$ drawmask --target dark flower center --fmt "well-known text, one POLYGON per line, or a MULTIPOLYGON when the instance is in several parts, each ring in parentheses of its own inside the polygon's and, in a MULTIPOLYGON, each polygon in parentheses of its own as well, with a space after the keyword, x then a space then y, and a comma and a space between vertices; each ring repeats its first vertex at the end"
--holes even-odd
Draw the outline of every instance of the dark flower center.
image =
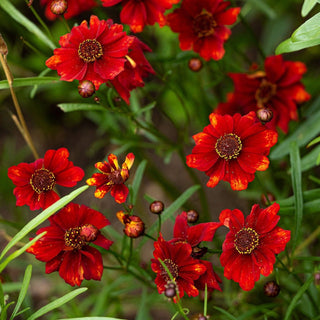
POLYGON ((235 236, 234 244, 237 251, 241 254, 251 254, 252 251, 258 246, 259 242, 259 236, 256 231, 251 228, 242 228, 235 236))
POLYGON ((214 33, 214 28, 215 28, 217 24, 213 18, 212 14, 211 14, 207 12, 203 12, 195 17, 193 21, 193 29, 196 35, 201 38, 201 37, 205 37, 210 35, 214 33))
POLYGON ((78 250, 83 249, 81 248, 87 244, 87 243, 81 235, 81 227, 77 227, 66 230, 64 237, 65 243, 66 246, 71 247, 78 250))
MULTIPOLYGON (((178 273, 178 265, 174 263, 171 259, 164 259, 163 261, 164 263, 167 267, 171 274, 173 278, 173 279, 177 279, 179 274, 178 273)), ((170 279, 169 275, 168 275, 166 270, 161 266, 161 276, 164 277, 164 278, 167 283, 170 279)))
POLYGON ((43 192, 46 192, 52 190, 55 184, 55 177, 53 173, 47 169, 43 168, 39 169, 37 169, 33 174, 30 179, 30 184, 35 192, 39 194, 43 192))
POLYGON ((215 145, 215 149, 219 156, 224 159, 226 160, 235 159, 237 158, 242 148, 242 144, 240 138, 236 135, 232 133, 230 133, 223 136, 222 136, 218 139, 215 145))
POLYGON ((93 62, 102 57, 103 55, 103 50, 102 46, 97 40, 93 39, 87 39, 81 43, 80 44, 78 50, 78 54, 81 59, 86 63, 93 62))
POLYGON ((258 107, 262 107, 276 94, 276 90, 277 88, 275 84, 271 83, 265 79, 262 79, 260 86, 256 91, 255 94, 255 98, 257 102, 258 107))
POLYGON ((108 174, 109 182, 109 183, 114 184, 120 184, 124 183, 124 180, 121 174, 121 170, 115 170, 108 174))

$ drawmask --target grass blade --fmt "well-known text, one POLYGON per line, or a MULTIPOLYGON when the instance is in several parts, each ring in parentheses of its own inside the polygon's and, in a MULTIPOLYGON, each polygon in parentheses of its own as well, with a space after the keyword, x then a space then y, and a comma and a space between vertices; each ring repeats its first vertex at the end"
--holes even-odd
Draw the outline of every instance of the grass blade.
POLYGON ((136 202, 141 183, 143 176, 147 163, 146 159, 139 164, 139 165, 135 173, 134 179, 132 184, 131 186, 131 190, 130 195, 131 199, 130 204, 131 202, 134 206, 136 203, 136 202))

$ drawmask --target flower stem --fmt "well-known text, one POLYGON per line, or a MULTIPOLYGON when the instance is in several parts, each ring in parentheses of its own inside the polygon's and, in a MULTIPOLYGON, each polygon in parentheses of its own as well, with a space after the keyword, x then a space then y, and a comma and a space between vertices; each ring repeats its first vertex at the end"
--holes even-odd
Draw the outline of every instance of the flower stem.
MULTIPOLYGON (((12 85, 13 83, 13 77, 8 65, 6 58, 6 54, 5 56, 1 51, 0 56, 0 61, 5 73, 9 86, 10 91, 12 98, 17 114, 18 118, 13 118, 13 122, 14 121, 33 154, 34 158, 38 160, 39 156, 34 145, 30 134, 28 129, 21 109, 19 103, 12 85)), ((0 41, 4 43, 4 41, 0 35, 0 41)))

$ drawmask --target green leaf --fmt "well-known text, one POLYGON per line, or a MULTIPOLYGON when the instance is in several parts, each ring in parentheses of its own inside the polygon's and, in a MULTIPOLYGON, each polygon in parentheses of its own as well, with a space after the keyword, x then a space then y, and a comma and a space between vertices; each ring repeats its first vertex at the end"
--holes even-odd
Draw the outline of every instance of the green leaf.
POLYGON ((301 159, 301 168, 302 172, 306 171, 318 165, 318 160, 320 153, 320 146, 318 146, 315 148, 301 159))
POLYGON ((311 141, 307 146, 307 148, 308 148, 320 142, 320 136, 316 138, 311 141))
POLYGON ((90 186, 86 185, 75 190, 69 194, 60 199, 37 216, 33 219, 26 225, 17 233, 3 250, 0 257, 0 261, 9 250, 18 242, 23 238, 31 231, 39 225, 46 220, 52 215, 63 207, 87 189, 90 186))
POLYGON ((249 3, 254 7, 262 12, 268 17, 271 19, 275 19, 277 15, 275 11, 264 1, 256 0, 247 0, 247 3, 249 3))
POLYGON ((286 312, 284 320, 289 320, 292 312, 297 305, 299 301, 304 293, 309 287, 310 285, 314 280, 314 278, 312 274, 308 279, 300 288, 296 294, 291 301, 286 312))
POLYGON ((216 310, 220 312, 226 316, 227 317, 223 319, 237 320, 238 319, 231 314, 225 310, 219 307, 212 307, 216 310))
POLYGON ((75 318, 61 319, 58 320, 127 320, 125 319, 106 317, 81 317, 79 318, 75 318))
POLYGON ((24 277, 18 299, 14 309, 11 315, 10 320, 12 320, 16 315, 27 293, 27 289, 28 289, 31 277, 32 271, 32 266, 30 265, 28 265, 25 271, 24 277))
MULTIPOLYGON (((310 201, 309 202, 305 202, 303 205, 303 213, 304 215, 318 213, 319 211, 320 203, 320 199, 316 200, 310 201)), ((292 207, 281 207, 280 205, 280 215, 285 214, 291 215, 292 214, 295 212, 295 207, 291 206, 292 207)))
POLYGON ((134 179, 132 184, 131 187, 131 191, 130 195, 131 199, 130 204, 131 202, 134 206, 136 203, 138 194, 143 176, 147 163, 146 159, 139 164, 139 165, 135 173, 134 179))
MULTIPOLYGON (((11 86, 16 87, 31 86, 38 85, 51 84, 60 80, 59 79, 58 77, 29 77, 27 78, 15 78, 13 81, 13 85, 11 86)), ((9 87, 8 81, 7 80, 3 80, 1 81, 0 82, 0 89, 8 89, 9 87)))
POLYGON ((319 0, 304 0, 304 2, 302 6, 301 13, 302 16, 304 17, 311 11, 318 1, 319 0))
POLYGON ((310 141, 320 133, 320 125, 319 127, 320 119, 320 98, 317 98, 314 102, 309 108, 317 108, 318 112, 316 112, 311 116, 303 123, 287 138, 281 143, 277 145, 272 150, 270 154, 270 159, 273 160, 282 158, 290 153, 290 144, 292 141, 296 141, 297 145, 300 147, 307 145, 310 141))
POLYGON ((288 52, 297 51, 306 48, 314 46, 320 44, 320 13, 318 13, 304 23, 294 31, 290 38, 286 40, 279 44, 275 51, 276 54, 280 54, 288 52))
POLYGON ((73 103, 61 103, 63 104, 58 104, 58 106, 61 110, 65 112, 82 111, 105 111, 107 110, 103 107, 99 105, 95 104, 74 103, 73 103))
POLYGON ((43 307, 30 316, 27 320, 34 320, 51 311, 61 306, 74 298, 80 294, 86 291, 88 289, 85 287, 83 288, 79 288, 67 294, 62 297, 57 299, 43 307))
POLYGON ((295 248, 301 230, 301 226, 303 214, 303 198, 302 191, 301 186, 302 188, 301 170, 300 157, 299 149, 296 142, 292 142, 290 148, 291 146, 290 153, 290 159, 292 171, 291 176, 292 180, 292 184, 294 196, 295 214, 295 231, 293 239, 293 248, 295 248))
POLYGON ((33 34, 51 49, 55 49, 55 44, 41 31, 38 26, 28 19, 15 8, 15 7, 10 1, 6 0, 1 0, 0 3, 0 7, 10 16, 17 22, 20 24, 33 34))
POLYGON ((0 274, 6 266, 14 259, 21 255, 23 253, 33 244, 43 236, 46 232, 44 232, 39 235, 38 235, 20 249, 15 251, 0 264, 0 274))
MULTIPOLYGON (((320 189, 318 188, 316 189, 308 190, 303 192, 303 202, 305 203, 308 201, 316 200, 320 199, 320 189)), ((294 196, 292 196, 285 199, 275 201, 281 206, 279 207, 292 206, 294 205, 294 196)))

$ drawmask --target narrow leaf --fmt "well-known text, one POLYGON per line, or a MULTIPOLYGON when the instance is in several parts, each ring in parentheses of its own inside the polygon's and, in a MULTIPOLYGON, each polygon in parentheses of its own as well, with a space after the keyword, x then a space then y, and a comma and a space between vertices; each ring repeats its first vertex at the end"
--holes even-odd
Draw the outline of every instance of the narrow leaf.
MULTIPOLYGON (((58 77, 29 77, 27 78, 14 78, 12 86, 14 87, 18 87, 31 86, 38 85, 51 84, 60 80, 59 79, 58 77)), ((0 83, 0 89, 9 89, 9 85, 7 80, 1 80, 0 83)))
POLYGON ((301 13, 302 17, 305 17, 313 8, 316 5, 317 1, 318 0, 304 0, 304 2, 302 6, 301 13))
POLYGON ((83 192, 90 186, 86 185, 79 188, 75 190, 69 194, 60 199, 37 216, 33 219, 26 225, 17 233, 3 250, 0 257, 0 261, 9 250, 18 242, 23 238, 31 231, 39 225, 46 220, 52 215, 66 205, 83 192))
POLYGON ((85 287, 83 288, 79 288, 67 294, 62 297, 57 299, 43 307, 37 311, 26 320, 34 320, 51 311, 61 306, 74 298, 80 294, 86 291, 88 289, 85 287))
POLYGON ((320 145, 319 145, 301 159, 301 168, 302 172, 306 171, 318 165, 318 163, 317 163, 320 152, 320 145))
POLYGON ((286 313, 284 320, 289 320, 292 313, 294 309, 297 305, 299 301, 304 293, 309 287, 310 285, 314 280, 314 278, 312 274, 308 279, 300 288, 296 294, 291 301, 287 310, 286 313))
POLYGON ((63 104, 58 104, 58 106, 61 110, 65 112, 82 111, 105 111, 107 110, 103 107, 99 105, 95 104, 74 103, 73 103, 61 103, 63 104))
POLYGON ((276 54, 280 54, 288 52, 297 51, 306 48, 314 46, 320 44, 320 12, 308 20, 295 30, 291 37, 279 44, 275 51, 276 54))
POLYGON ((282 158, 289 154, 290 144, 292 141, 296 141, 297 145, 300 147, 307 145, 310 141, 320 133, 320 125, 319 127, 320 119, 320 97, 314 101, 310 108, 316 108, 318 111, 313 114, 303 123, 287 138, 284 141, 273 148, 270 154, 270 159, 273 160, 282 158))
POLYGON ((24 277, 18 299, 14 309, 11 315, 10 320, 12 320, 16 315, 19 310, 22 303, 27 293, 27 289, 28 289, 31 277, 32 271, 32 266, 30 265, 28 265, 25 271, 24 277))
POLYGON ((39 235, 38 235, 33 239, 21 248, 20 249, 15 251, 1 263, 0 268, 0 274, 6 266, 14 259, 21 255, 23 253, 33 244, 43 236, 46 232, 44 232, 39 235))
POLYGON ((290 152, 290 159, 292 171, 291 176, 292 180, 292 184, 294 196, 295 214, 295 231, 293 239, 293 249, 296 246, 298 238, 300 234, 302 220, 303 214, 303 196, 301 186, 302 188, 301 171, 300 156, 299 149, 296 142, 292 142, 290 152))
POLYGON ((237 318, 236 318, 231 314, 225 310, 219 307, 212 307, 216 310, 220 312, 226 316, 227 317, 223 319, 237 320, 237 318))
POLYGON ((106 317, 81 317, 79 318, 75 318, 61 319, 58 320, 127 320, 125 319, 106 317))
POLYGON ((24 27, 33 34, 51 49, 55 49, 55 44, 41 31, 38 26, 28 19, 15 8, 15 7, 10 1, 6 0, 1 0, 0 3, 0 7, 13 19, 24 27))
POLYGON ((131 188, 131 194, 130 192, 131 199, 130 204, 131 202, 134 206, 135 205, 140 187, 143 176, 147 163, 146 159, 139 164, 139 165, 135 173, 134 179, 131 188))

